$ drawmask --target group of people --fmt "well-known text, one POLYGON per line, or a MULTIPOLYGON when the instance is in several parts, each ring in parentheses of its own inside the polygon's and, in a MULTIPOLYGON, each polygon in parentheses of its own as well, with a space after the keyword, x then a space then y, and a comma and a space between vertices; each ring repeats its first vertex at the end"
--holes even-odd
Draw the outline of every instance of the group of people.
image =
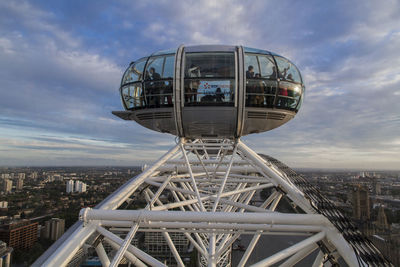
POLYGON ((168 80, 162 80, 160 74, 156 71, 154 67, 150 67, 149 71, 146 71, 145 80, 145 84, 146 106, 150 107, 171 106, 172 104, 172 95, 173 93, 172 82, 168 80))
POLYGON ((260 73, 255 73, 254 68, 251 64, 250 66, 249 64, 248 69, 246 72, 246 77, 247 79, 256 78, 261 78, 274 79, 278 78, 283 80, 294 81, 292 73, 288 73, 289 69, 290 69, 290 65, 289 65, 280 72, 277 72, 276 66, 273 66, 272 69, 272 73, 267 77, 261 77, 260 73), (277 73, 278 75, 280 77, 277 77, 277 73))
MULTIPOLYGON (((249 65, 246 74, 247 81, 246 88, 246 105, 249 106, 262 107, 260 106, 269 107, 273 107, 275 98, 276 86, 268 86, 265 81, 257 78, 261 78, 260 74, 254 72, 254 67, 251 65, 249 65)), ((293 104, 294 99, 292 99, 293 95, 293 91, 283 86, 283 87, 279 86, 278 95, 277 106, 284 107, 288 107, 293 104)), ((289 81, 293 81, 292 73, 287 73, 290 68, 290 64, 288 67, 284 68, 282 72, 277 72, 275 65, 272 68, 272 73, 266 78, 274 80, 279 77, 280 79, 289 81)))

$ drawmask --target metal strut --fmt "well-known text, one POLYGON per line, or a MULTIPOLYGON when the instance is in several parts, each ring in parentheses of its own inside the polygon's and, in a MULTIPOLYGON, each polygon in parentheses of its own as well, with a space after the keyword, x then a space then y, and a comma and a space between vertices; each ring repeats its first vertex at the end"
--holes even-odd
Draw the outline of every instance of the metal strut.
POLYGON ((176 146, 169 151, 149 168, 129 181, 93 209, 87 208, 80 210, 80 221, 36 261, 32 266, 66 266, 72 260, 80 256, 76 253, 84 246, 93 246, 104 266, 118 266, 123 258, 135 266, 184 266, 188 257, 197 258, 197 266, 244 266, 250 264, 254 266, 268 266, 279 263, 283 266, 292 266, 306 259, 314 266, 322 266, 328 260, 338 262, 340 258, 350 266, 363 266, 372 265, 391 266, 373 245, 366 240, 353 238, 360 234, 350 222, 325 198, 303 178, 275 159, 254 152, 238 139, 234 140, 209 139, 189 140, 182 138, 176 146), (262 247, 258 245, 261 240, 268 242, 269 238, 289 238, 297 236, 296 242, 277 251, 264 251, 257 253, 262 247), (293 203, 302 210, 302 214, 298 214, 296 210, 281 212, 280 205, 283 199, 293 203), (244 252, 236 252, 231 248, 239 246, 240 239, 246 237, 249 241, 244 252), (144 246, 134 246, 133 239, 145 236, 144 246), (148 203, 145 208, 139 208, 135 204, 138 200, 144 200, 148 203), (153 248, 167 247, 169 251, 161 255, 153 248), (363 252, 357 249, 363 247, 363 252), (129 205, 122 205, 125 201, 129 205))

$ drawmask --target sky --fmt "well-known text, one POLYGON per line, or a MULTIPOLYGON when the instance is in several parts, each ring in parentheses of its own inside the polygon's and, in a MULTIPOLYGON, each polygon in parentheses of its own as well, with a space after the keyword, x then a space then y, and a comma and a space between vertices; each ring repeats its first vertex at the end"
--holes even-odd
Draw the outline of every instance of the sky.
POLYGON ((107 165, 134 166, 153 162, 175 144, 175 136, 150 131, 132 121, 124 121, 112 115, 110 111, 123 109, 118 89, 122 75, 130 62, 159 50, 175 48, 182 44, 221 44, 242 45, 272 51, 288 58, 299 67, 306 85, 306 96, 301 109, 292 121, 272 131, 243 137, 242 141, 259 153, 269 154, 294 168, 335 168, 377 170, 400 169, 400 4, 399 0, 373 1, 235 1, 215 0, 195 1, 72 1, 22 1, 0 0, 0 166, 58 166, 107 165))

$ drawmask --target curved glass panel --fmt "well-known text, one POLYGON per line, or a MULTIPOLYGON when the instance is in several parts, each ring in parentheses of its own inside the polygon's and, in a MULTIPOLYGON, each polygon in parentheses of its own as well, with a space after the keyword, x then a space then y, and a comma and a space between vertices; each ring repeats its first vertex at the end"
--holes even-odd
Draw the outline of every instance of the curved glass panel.
POLYGON ((265 55, 247 54, 246 52, 245 57, 246 79, 246 103, 245 101, 247 107, 259 107, 272 108, 274 104, 275 97, 277 85, 276 76, 276 67, 274 62, 271 56, 265 55))
POLYGON ((276 69, 275 64, 271 56, 265 55, 245 54, 245 60, 246 78, 248 79, 253 78, 276 79, 276 69))
POLYGON ((146 69, 145 78, 145 80, 160 80, 161 78, 163 68, 164 58, 165 57, 153 57, 149 58, 146 69))
POLYGON ((174 70, 175 56, 166 56, 165 59, 164 67, 163 69, 163 73, 162 77, 166 79, 172 79, 174 75, 174 70))
POLYGON ((187 53, 185 60, 185 73, 184 92, 185 106, 234 106, 235 78, 235 62, 234 53, 228 52, 211 52, 209 53, 187 53))
POLYGON ((301 85, 288 82, 279 82, 278 97, 276 105, 279 108, 291 110, 295 110, 300 100, 302 93, 302 87, 301 85))
POLYGON ((173 92, 173 84, 174 62, 175 58, 173 54, 168 56, 150 57, 146 68, 145 80, 144 84, 146 100, 146 107, 150 108, 169 107, 173 106, 172 100, 173 92))
POLYGON ((146 107, 148 108, 171 107, 173 106, 172 98, 173 92, 173 85, 172 80, 160 80, 158 81, 148 81, 144 82, 145 93, 146 99, 146 107))
POLYGON ((166 50, 163 50, 153 53, 152 56, 163 55, 171 54, 175 54, 177 49, 170 49, 166 50))
POLYGON ((270 52, 269 51, 253 48, 247 47, 243 47, 244 52, 252 53, 263 54, 270 54, 270 52))
POLYGON ((122 85, 129 83, 138 81, 142 80, 143 76, 143 70, 145 66, 147 58, 143 58, 133 63, 126 71, 122 80, 122 85))
POLYGON ((253 78, 257 75, 260 75, 258 60, 256 55, 250 55, 246 54, 245 56, 245 60, 246 78, 248 79, 253 78))
POLYGON ((303 84, 302 88, 302 92, 301 95, 300 100, 296 108, 296 112, 301 108, 305 95, 305 87, 303 84))
POLYGON ((258 59, 260 67, 260 77, 263 78, 272 79, 276 79, 276 69, 275 64, 271 56, 258 56, 258 59))
POLYGON ((259 79, 248 79, 246 82, 246 106, 251 107, 259 107, 272 108, 274 104, 275 97, 277 85, 277 82, 275 81, 259 79))
POLYGON ((187 53, 185 60, 185 78, 205 77, 206 78, 218 77, 229 78, 234 78, 235 70, 235 64, 234 53, 187 53))
POLYGON ((122 87, 121 91, 122 97, 122 98, 127 109, 131 109, 144 108, 145 106, 145 100, 143 92, 141 83, 135 83, 122 87))
POLYGON ((296 66, 289 61, 281 57, 275 57, 275 59, 277 63, 279 72, 278 74, 280 79, 283 80, 295 82, 300 83, 302 82, 300 74, 296 66))

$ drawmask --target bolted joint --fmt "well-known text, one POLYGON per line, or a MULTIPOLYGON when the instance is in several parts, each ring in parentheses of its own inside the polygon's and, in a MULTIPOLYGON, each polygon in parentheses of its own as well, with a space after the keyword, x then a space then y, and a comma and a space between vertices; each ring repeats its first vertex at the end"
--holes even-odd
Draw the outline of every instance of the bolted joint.
POLYGON ((87 217, 86 219, 87 214, 91 208, 84 208, 80 210, 79 215, 79 220, 85 222, 87 222, 87 217))

